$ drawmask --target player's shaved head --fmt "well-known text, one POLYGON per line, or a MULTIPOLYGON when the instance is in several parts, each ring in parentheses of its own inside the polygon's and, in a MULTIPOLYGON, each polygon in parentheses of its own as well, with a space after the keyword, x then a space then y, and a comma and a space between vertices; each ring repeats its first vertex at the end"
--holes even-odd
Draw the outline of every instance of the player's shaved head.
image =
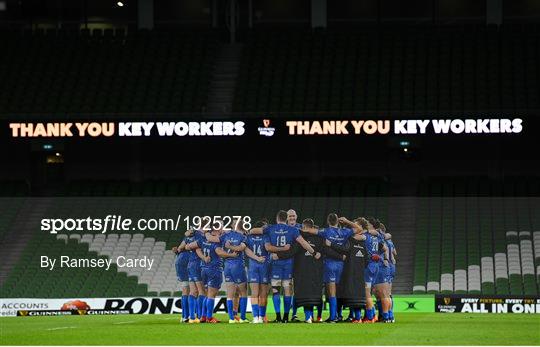
POLYGON ((297 220, 297 215, 295 210, 291 209, 290 208, 287 212, 287 220, 289 225, 293 226, 296 224, 297 220))
POLYGON ((283 210, 280 210, 277 214, 276 218, 278 222, 285 223, 287 220, 287 212, 283 210))
POLYGON ((337 214, 333 213, 330 213, 327 218, 327 221, 328 225, 333 226, 337 226, 338 224, 338 218, 337 214))

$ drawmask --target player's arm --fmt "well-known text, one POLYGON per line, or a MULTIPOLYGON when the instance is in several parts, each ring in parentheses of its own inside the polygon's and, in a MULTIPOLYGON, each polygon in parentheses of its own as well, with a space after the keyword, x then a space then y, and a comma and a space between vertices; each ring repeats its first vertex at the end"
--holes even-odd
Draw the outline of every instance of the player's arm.
POLYGON ((229 249, 233 251, 240 252, 244 251, 246 248, 245 242, 244 244, 243 241, 240 245, 236 246, 231 245, 229 241, 228 240, 225 244, 225 248, 229 249))
POLYGON ((315 227, 305 227, 301 229, 301 231, 314 235, 318 235, 319 233, 319 229, 315 227))
POLYGON ((381 243, 382 247, 382 249, 384 252, 384 258, 383 260, 384 266, 388 266, 389 258, 389 251, 387 245, 383 243, 381 243))
POLYGON ((360 241, 365 241, 366 239, 366 235, 363 233, 359 234, 354 234, 352 237, 357 240, 360 241))
POLYGON ((351 245, 349 241, 347 241, 344 245, 340 245, 336 243, 334 243, 327 239, 325 239, 324 242, 327 247, 341 254, 342 255, 347 255, 349 254, 351 245))
POLYGON ((182 241, 180 245, 172 247, 172 249, 173 253, 178 254, 184 251, 185 251, 185 241, 182 241))
POLYGON ((268 252, 273 253, 275 253, 289 250, 291 247, 291 245, 287 244, 286 245, 281 247, 275 246, 268 242, 265 243, 265 248, 268 252))
POLYGON ((205 256, 202 250, 203 249, 198 248, 195 250, 198 257, 206 263, 209 263, 211 261, 210 257, 205 256))
POLYGON ((200 248, 198 242, 199 241, 195 241, 185 245, 185 249, 188 250, 195 250, 200 248))
POLYGON ((345 217, 339 217, 338 221, 347 226, 353 230, 354 234, 360 233, 363 230, 357 224, 349 220, 345 217))
POLYGON ((224 258, 233 258, 238 256, 238 253, 236 252, 229 253, 225 251, 220 247, 217 247, 215 250, 216 254, 221 257, 224 258))
MULTIPOLYGON (((307 251, 312 255, 315 256, 317 252, 315 252, 315 251, 307 241, 300 235, 295 240, 307 251)), ((319 257, 320 257, 320 253, 319 252, 319 257)))
POLYGON ((275 255, 274 259, 276 260, 279 259, 287 259, 292 257, 297 253, 300 248, 300 246, 296 243, 294 244, 293 244, 291 248, 287 250, 281 251, 274 253, 275 255))
POLYGON ((321 248, 321 253, 325 256, 333 259, 345 261, 348 253, 341 253, 330 247, 325 244, 323 244, 321 248))
POLYGON ((250 248, 246 247, 244 250, 245 254, 250 258, 260 263, 263 263, 266 259, 266 258, 261 256, 257 256, 250 248))

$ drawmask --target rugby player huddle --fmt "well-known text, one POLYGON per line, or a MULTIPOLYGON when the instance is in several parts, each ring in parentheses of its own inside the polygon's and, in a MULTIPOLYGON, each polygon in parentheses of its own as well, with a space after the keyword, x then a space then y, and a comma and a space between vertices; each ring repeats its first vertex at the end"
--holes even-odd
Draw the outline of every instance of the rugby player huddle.
POLYGON ((219 229, 207 231, 189 230, 181 244, 173 249, 177 256, 175 265, 178 279, 182 288, 182 321, 189 323, 219 323, 213 316, 216 296, 225 277, 229 323, 247 323, 248 287, 249 282, 253 323, 268 323, 266 312, 268 293, 271 287, 273 304, 276 315, 274 322, 287 323, 292 308, 291 321, 299 321, 296 314, 298 308, 303 306, 306 323, 322 322, 323 293, 329 305, 330 316, 324 321, 328 323, 344 322, 361 323, 394 323, 393 306, 391 292, 397 254, 390 235, 383 224, 373 217, 359 217, 352 221, 332 213, 327 216, 328 227, 320 230, 310 218, 298 225, 296 211, 290 210, 277 212, 276 224, 269 224, 264 220, 260 221, 250 230, 236 230, 226 231, 219 229), (342 317, 342 308, 349 308, 350 312, 347 318, 342 317), (281 295, 283 296, 284 310, 282 316, 281 305, 281 295), (246 276, 245 257, 249 259, 246 276), (378 299, 374 305, 372 294, 378 299), (317 308, 317 317, 313 315, 317 308), (361 318, 362 308, 365 312, 361 318))

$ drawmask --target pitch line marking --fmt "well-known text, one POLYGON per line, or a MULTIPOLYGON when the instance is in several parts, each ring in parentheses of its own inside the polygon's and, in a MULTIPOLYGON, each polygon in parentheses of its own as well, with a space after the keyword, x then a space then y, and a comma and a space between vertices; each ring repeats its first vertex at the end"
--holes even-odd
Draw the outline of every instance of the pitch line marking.
POLYGON ((49 331, 58 330, 65 329, 69 329, 78 328, 75 326, 69 326, 65 327, 60 327, 52 328, 44 329, 49 331))
POLYGON ((114 325, 124 324, 128 324, 136 322, 137 321, 122 321, 124 322, 119 322, 111 323, 114 325))

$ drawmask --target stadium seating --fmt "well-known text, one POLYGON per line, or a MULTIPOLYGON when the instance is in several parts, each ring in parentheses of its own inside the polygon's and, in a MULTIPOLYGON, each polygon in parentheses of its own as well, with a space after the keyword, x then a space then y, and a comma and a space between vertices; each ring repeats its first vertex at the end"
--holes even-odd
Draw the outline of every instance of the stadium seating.
POLYGON ((101 30, 74 32, 68 30, 28 31, 22 33, 0 32, 4 52, 0 57, 0 112, 12 116, 33 114, 38 115, 49 114, 60 115, 97 113, 96 117, 114 114, 145 114, 191 112, 201 112, 207 102, 207 90, 216 47, 216 38, 212 32, 201 31, 196 35, 192 32, 163 32, 135 31, 126 35, 123 30, 117 30, 113 34, 112 30, 101 30))
POLYGON ((370 114, 383 114, 389 118, 388 110, 405 114, 438 113, 460 115, 481 111, 539 109, 538 61, 539 41, 538 26, 481 27, 461 26, 363 27, 359 26, 342 31, 265 30, 252 32, 245 45, 234 104, 235 112, 280 115, 293 114, 311 116, 325 112, 335 116, 364 112, 370 114))
POLYGON ((136 278, 117 271, 115 265, 108 271, 98 268, 56 268, 53 272, 40 268, 40 256, 44 253, 35 251, 43 248, 47 250, 46 254, 50 257, 68 256, 74 258, 86 258, 91 257, 100 258, 97 253, 89 250, 87 245, 78 242, 75 234, 57 239, 45 233, 37 233, 29 243, 21 257, 22 259, 11 272, 2 289, 2 297, 36 297, 47 298, 106 297, 152 295, 157 295, 157 293, 147 293, 146 286, 138 284, 136 278))
POLYGON ((140 219, 176 218, 181 214, 180 230, 170 231, 131 230, 121 233, 98 234, 94 231, 85 231, 52 235, 38 231, 28 245, 2 289, 2 297, 85 297, 157 295, 165 296, 178 295, 178 286, 173 265, 175 256, 170 249, 182 240, 185 224, 183 218, 187 216, 240 215, 272 219, 278 209, 293 207, 303 215, 312 217, 322 225, 329 211, 340 211, 346 215, 374 215, 387 219, 387 187, 383 181, 375 179, 352 180, 341 186, 324 181, 316 191, 316 184, 306 185, 299 181, 263 182, 253 185, 240 182, 230 182, 230 188, 222 192, 219 187, 227 186, 223 182, 185 183, 174 181, 148 181, 136 186, 123 182, 108 182, 92 181, 72 182, 66 192, 74 196, 56 197, 47 212, 47 218, 103 218, 112 214, 125 218, 140 219), (47 249, 48 256, 68 255, 74 257, 96 257, 116 260, 118 255, 151 257, 155 261, 151 272, 134 268, 121 268, 114 266, 111 272, 97 269, 80 271, 73 269, 64 269, 60 272, 51 272, 39 268, 39 253, 34 251, 38 248, 47 249), (312 196, 304 196, 308 192, 318 193, 312 196), (67 283, 59 280, 70 277, 67 283))
MULTIPOLYGON (((474 112, 533 110, 540 108, 539 68, 537 62, 540 44, 537 25, 495 27, 471 26, 422 26, 400 27, 372 26, 322 30, 280 29, 249 32, 245 41, 232 111, 245 114, 310 115, 325 113, 335 116, 363 113, 387 115, 390 111, 408 116, 425 112, 462 115, 474 112)), ((20 33, 1 31, 0 35, 6 52, 0 58, 0 112, 12 116, 34 114, 159 114, 203 111, 206 106, 209 82, 215 61, 218 41, 215 33, 198 30, 197 34, 182 32, 141 31, 129 32, 109 29, 75 32, 67 30, 27 31, 20 33)))
POLYGON ((538 252, 540 248, 540 199, 533 196, 538 182, 524 179, 514 182, 510 181, 501 186, 497 184, 489 185, 486 179, 471 179, 464 181, 453 179, 431 181, 422 185, 418 204, 416 242, 414 292, 419 293, 437 293, 532 294, 538 294, 539 273, 538 252))
POLYGON ((0 199, 0 243, 2 243, 8 232, 11 224, 12 224, 19 210, 23 203, 23 199, 0 199))

